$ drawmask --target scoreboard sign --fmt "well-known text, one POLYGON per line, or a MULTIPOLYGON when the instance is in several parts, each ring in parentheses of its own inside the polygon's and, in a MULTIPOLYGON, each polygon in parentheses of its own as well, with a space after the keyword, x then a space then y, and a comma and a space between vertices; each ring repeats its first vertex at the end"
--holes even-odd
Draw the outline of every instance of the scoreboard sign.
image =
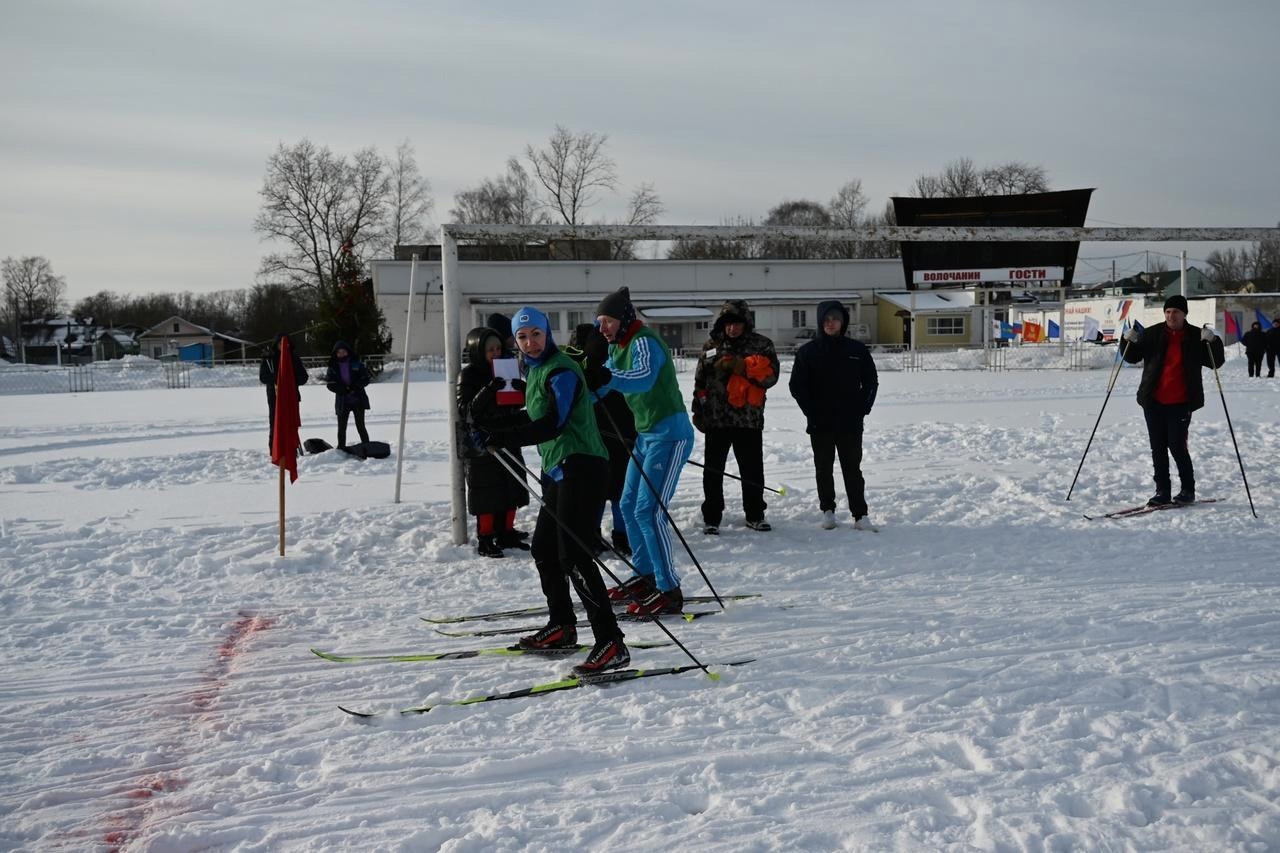
POLYGON ((1061 266, 1036 266, 1032 267, 1011 267, 974 269, 924 270, 917 269, 913 271, 913 283, 918 284, 939 285, 958 284, 1007 283, 1031 285, 1063 281, 1065 276, 1065 268, 1061 266))

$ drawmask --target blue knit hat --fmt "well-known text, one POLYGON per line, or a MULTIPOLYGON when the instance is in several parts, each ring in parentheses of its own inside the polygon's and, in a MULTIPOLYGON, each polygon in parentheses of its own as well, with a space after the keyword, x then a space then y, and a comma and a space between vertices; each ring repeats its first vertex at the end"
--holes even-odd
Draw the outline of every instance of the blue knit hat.
POLYGON ((511 325, 513 334, 518 333, 521 328, 538 328, 542 330, 550 342, 553 338, 548 317, 536 307, 530 306, 524 306, 516 310, 512 318, 511 325))

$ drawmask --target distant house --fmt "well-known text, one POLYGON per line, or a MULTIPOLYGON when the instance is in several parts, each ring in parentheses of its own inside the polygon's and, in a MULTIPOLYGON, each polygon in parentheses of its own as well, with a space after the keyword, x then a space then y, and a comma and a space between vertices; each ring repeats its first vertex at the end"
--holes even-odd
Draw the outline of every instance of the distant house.
MULTIPOLYGON (((1187 287, 1184 293, 1189 297, 1210 295, 1220 293, 1221 289, 1209 276, 1194 266, 1187 266, 1187 287)), ((1152 274, 1154 288, 1165 298, 1169 296, 1183 292, 1181 284, 1181 270, 1167 270, 1152 274)))
POLYGON ((57 316, 22 322, 21 327, 22 340, 20 347, 6 342, 7 358, 32 364, 82 364, 100 360, 118 358, 138 352, 136 337, 141 327, 110 328, 98 326, 93 320, 68 316, 57 316))
POLYGON ((22 350, 21 356, 28 364, 70 364, 91 362, 94 358, 93 337, 96 332, 91 322, 68 316, 59 316, 26 321, 21 324, 22 350))
POLYGON ((99 328, 94 338, 96 360, 107 360, 116 359, 129 355, 139 355, 138 335, 144 330, 137 326, 125 326, 116 328, 99 328))
POLYGON ((139 354, 153 358, 207 363, 220 360, 247 358, 247 348, 251 346, 250 342, 192 323, 177 316, 173 316, 138 335, 139 354))
POLYGON ((916 345, 964 345, 981 342, 981 329, 976 326, 974 308, 975 302, 974 293, 969 291, 950 290, 946 291, 877 292, 877 333, 874 339, 881 343, 910 344, 914 330, 916 345))

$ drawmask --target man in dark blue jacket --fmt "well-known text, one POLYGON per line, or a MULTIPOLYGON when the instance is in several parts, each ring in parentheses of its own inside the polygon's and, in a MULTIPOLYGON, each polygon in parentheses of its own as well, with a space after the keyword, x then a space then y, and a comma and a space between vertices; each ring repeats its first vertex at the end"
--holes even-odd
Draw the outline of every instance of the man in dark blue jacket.
POLYGON ((814 456, 816 483, 824 529, 836 528, 835 511, 834 461, 838 453, 845 488, 855 529, 875 529, 868 517, 864 479, 861 471, 863 420, 872 410, 878 389, 878 375, 869 350, 862 343, 845 336, 850 320, 849 312, 839 301, 820 302, 817 313, 821 334, 797 350, 788 389, 805 415, 814 456))

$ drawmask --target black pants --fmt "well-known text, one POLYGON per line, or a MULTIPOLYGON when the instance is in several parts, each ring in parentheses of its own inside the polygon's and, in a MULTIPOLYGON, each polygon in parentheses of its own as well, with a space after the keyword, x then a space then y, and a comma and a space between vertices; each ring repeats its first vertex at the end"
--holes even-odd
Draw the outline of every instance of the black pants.
POLYGON ((1275 362, 1280 355, 1275 354, 1277 353, 1268 352, 1266 355, 1266 359, 1268 368, 1268 378, 1273 378, 1275 370, 1275 362))
POLYGON ((597 524, 603 507, 608 463, 601 457, 574 455, 564 461, 565 476, 558 482, 544 475, 541 482, 543 502, 531 540, 531 554, 536 564, 552 624, 571 625, 577 621, 568 588, 571 581, 585 609, 597 642, 623 637, 615 616, 599 569, 590 551, 583 548, 578 541, 590 547, 599 539, 597 524))
POLYGON ((344 406, 338 416, 338 448, 346 447, 346 436, 348 421, 348 415, 354 414, 355 425, 362 442, 369 442, 369 436, 365 426, 364 409, 348 409, 344 406))
POLYGON ((746 428, 717 428, 706 430, 704 443, 705 465, 703 472, 704 501, 700 507, 705 524, 720 526, 725 506, 724 493, 724 471, 730 448, 733 452, 741 479, 743 506, 747 522, 763 520, 767 505, 764 499, 762 430, 746 428))
POLYGON ((821 512, 834 511, 836 507, 834 479, 834 461, 838 453, 845 490, 852 515, 857 518, 867 515, 868 510, 865 498, 865 482, 860 468, 862 455, 862 432, 859 424, 859 430, 850 432, 818 432, 809 434, 813 451, 816 482, 821 512))
POLYGON ((1172 456, 1176 465, 1182 490, 1194 494, 1195 482, 1192 461, 1188 447, 1188 435, 1192 412, 1187 404, 1166 405, 1153 402, 1144 408, 1154 467, 1154 480, 1157 492, 1166 495, 1171 493, 1171 486, 1169 457, 1172 456))
POLYGON ((274 447, 274 426, 276 405, 275 394, 268 394, 267 398, 269 410, 269 429, 268 448, 273 451, 274 447))
MULTIPOLYGON (((1246 355, 1248 367, 1248 376, 1253 377, 1261 377, 1261 368, 1264 353, 1260 352, 1255 353, 1246 351, 1246 355)), ((1274 355, 1270 357, 1274 367, 1274 355)))

